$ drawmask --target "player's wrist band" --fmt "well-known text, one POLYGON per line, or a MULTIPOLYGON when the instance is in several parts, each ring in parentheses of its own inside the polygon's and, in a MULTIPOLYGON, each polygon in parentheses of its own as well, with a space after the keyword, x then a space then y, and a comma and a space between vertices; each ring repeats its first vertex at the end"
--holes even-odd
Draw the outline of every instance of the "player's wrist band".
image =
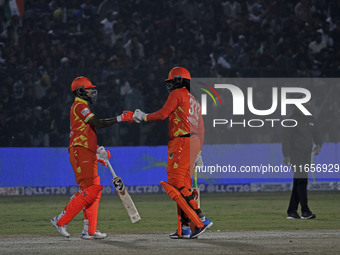
POLYGON ((122 120, 121 116, 120 115, 116 117, 117 121, 117 122, 121 122, 122 120))

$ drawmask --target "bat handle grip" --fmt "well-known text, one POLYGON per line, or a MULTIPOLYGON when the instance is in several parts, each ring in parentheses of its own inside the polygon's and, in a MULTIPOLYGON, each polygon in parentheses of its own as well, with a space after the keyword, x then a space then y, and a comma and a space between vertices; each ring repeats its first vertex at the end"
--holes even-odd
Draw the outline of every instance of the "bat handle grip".
POLYGON ((110 160, 105 160, 112 174, 113 178, 116 178, 117 176, 114 171, 109 161, 110 160))
POLYGON ((194 170, 194 178, 193 187, 198 187, 197 180, 197 171, 195 167, 194 170))

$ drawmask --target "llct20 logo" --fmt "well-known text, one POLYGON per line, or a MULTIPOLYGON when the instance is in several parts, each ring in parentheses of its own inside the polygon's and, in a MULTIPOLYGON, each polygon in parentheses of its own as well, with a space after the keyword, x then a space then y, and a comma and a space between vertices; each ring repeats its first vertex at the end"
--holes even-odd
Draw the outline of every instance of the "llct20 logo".
MULTIPOLYGON (((281 109, 281 116, 287 116, 287 105, 294 105, 305 115, 312 115, 304 105, 310 101, 311 97, 310 91, 304 88, 294 87, 282 87, 280 95, 281 109), (287 98, 287 94, 296 94, 305 95, 300 98, 287 98)), ((230 120, 224 119, 213 119, 213 126, 229 124, 230 126, 241 125, 244 127, 262 127, 267 122, 271 123, 271 127, 275 127, 275 122, 280 122, 283 127, 294 127, 298 124, 296 120, 292 119, 286 119, 282 120, 278 119, 253 119, 240 121, 236 122, 231 119, 230 120)), ((213 86, 217 89, 226 89, 230 91, 233 99, 233 115, 245 115, 245 96, 240 88, 231 84, 216 84, 213 86)), ((272 87, 272 106, 268 109, 263 109, 259 110, 254 107, 253 96, 253 88, 249 87, 247 89, 247 106, 249 111, 253 114, 259 116, 268 116, 272 114, 277 110, 278 104, 278 87, 272 87)), ((207 94, 201 94, 201 112, 203 116, 207 114, 207 94)), ((202 84, 209 87, 215 94, 219 100, 222 107, 222 102, 218 94, 215 89, 208 85, 201 83, 202 84)), ((205 89, 200 88, 211 96, 216 106, 216 101, 211 93, 205 89)))

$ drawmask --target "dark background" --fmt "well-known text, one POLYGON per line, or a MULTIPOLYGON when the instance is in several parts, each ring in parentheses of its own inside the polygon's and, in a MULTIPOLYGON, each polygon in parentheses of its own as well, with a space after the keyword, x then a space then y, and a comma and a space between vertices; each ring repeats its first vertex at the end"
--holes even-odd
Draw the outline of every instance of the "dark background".
MULTIPOLYGON (((114 117, 126 109, 131 110, 139 108, 146 112, 156 111, 162 106, 168 95, 163 81, 172 67, 177 64, 186 67, 193 77, 292 77, 296 78, 313 77, 340 77, 340 65, 340 2, 319 0, 233 1, 200 0, 174 1, 135 0, 117 1, 73 1, 59 0, 51 1, 34 0, 25 2, 25 13, 22 18, 8 14, 4 4, 0 9, 0 147, 40 146, 63 147, 68 146, 69 132, 69 110, 73 100, 70 88, 72 80, 79 75, 87 76, 98 88, 98 100, 91 108, 98 117, 114 117)), ((98 131, 99 143, 106 146, 149 145, 167 144, 167 121, 151 123, 136 124, 124 123, 98 131)), ((339 117, 340 108, 338 104, 339 86, 332 90, 332 102, 326 107, 322 107, 322 127, 325 142, 339 142, 339 117)), ((230 139, 229 143, 276 142, 280 140, 279 136, 254 141, 253 138, 230 139)), ((320 87, 314 92, 319 95, 326 95, 330 87, 320 87)), ((323 101, 317 102, 321 106, 323 101)))

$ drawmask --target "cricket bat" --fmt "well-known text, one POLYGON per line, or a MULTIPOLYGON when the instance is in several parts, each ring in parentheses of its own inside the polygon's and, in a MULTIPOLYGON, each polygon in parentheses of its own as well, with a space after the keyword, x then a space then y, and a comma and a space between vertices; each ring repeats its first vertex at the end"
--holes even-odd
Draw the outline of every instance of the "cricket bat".
POLYGON ((112 174, 113 178, 112 182, 124 206, 129 216, 132 223, 135 223, 142 219, 141 218, 136 207, 123 182, 121 178, 115 174, 115 173, 109 161, 107 159, 106 162, 112 174))
POLYGON ((199 208, 200 208, 200 188, 198 187, 197 178, 197 170, 198 169, 194 168, 194 175, 193 182, 193 186, 191 190, 193 194, 194 198, 197 203, 199 208))
MULTIPOLYGON (((194 199, 197 203, 198 204, 198 208, 200 208, 200 188, 198 187, 197 178, 197 171, 195 167, 194 167, 193 185, 191 189, 191 191, 193 195, 194 199)), ((195 226, 191 221, 190 223, 190 227, 192 231, 195 231, 195 226)), ((178 230, 179 232, 179 228, 178 226, 178 230)), ((182 224, 178 225, 181 226, 181 225, 182 224)))

